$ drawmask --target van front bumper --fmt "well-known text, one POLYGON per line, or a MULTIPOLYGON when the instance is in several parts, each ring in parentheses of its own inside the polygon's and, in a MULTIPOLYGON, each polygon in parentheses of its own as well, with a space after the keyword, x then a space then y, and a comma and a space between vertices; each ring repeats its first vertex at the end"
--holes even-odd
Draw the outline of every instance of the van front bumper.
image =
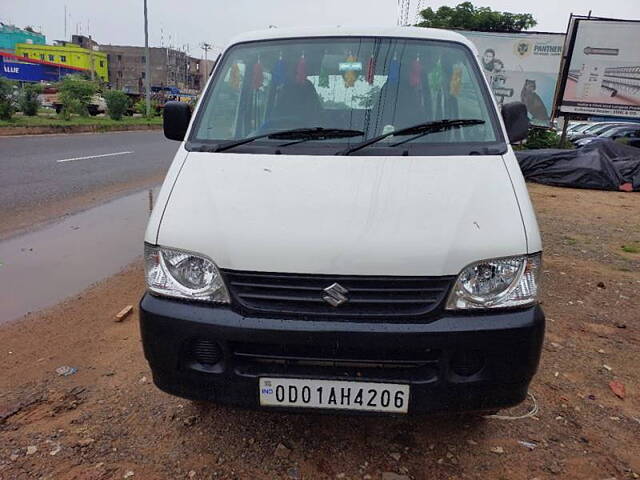
POLYGON ((140 302, 140 323, 144 352, 151 368, 155 384, 165 392, 186 398, 247 407, 259 407, 259 377, 277 377, 398 383, 410 384, 409 413, 493 410, 516 405, 525 399, 529 384, 538 367, 544 333, 545 318, 540 307, 488 313, 446 314, 429 323, 369 323, 340 321, 290 320, 246 317, 225 306, 183 302, 146 294, 140 302))

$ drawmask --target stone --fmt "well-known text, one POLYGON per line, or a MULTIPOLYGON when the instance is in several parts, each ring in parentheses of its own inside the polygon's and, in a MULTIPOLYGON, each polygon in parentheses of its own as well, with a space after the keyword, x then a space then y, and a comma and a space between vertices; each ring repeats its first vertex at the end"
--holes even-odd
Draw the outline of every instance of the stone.
POLYGON ((393 472, 383 472, 381 476, 381 480, 410 480, 409 476, 405 475, 401 475, 393 472))
POLYGON ((281 443, 279 443, 276 448, 274 452, 274 456, 278 458, 288 458, 291 452, 291 450, 281 443))

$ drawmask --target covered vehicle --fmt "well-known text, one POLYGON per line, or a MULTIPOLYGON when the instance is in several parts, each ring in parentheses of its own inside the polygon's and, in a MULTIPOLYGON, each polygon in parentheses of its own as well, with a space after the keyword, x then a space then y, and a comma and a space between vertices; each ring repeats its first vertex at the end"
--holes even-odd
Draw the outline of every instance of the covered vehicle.
POLYGON ((565 150, 548 149, 520 151, 516 154, 525 178, 529 181, 550 185, 567 187, 619 191, 640 191, 640 149, 619 143, 607 138, 596 138, 582 148, 573 150, 565 150))
POLYGON ((145 234, 145 267, 148 290, 141 301, 141 330, 145 354, 158 388, 182 397, 257 408, 370 412, 395 414, 466 410, 492 410, 522 402, 537 367, 544 333, 544 316, 537 300, 542 246, 532 206, 511 145, 527 135, 526 107, 520 103, 504 105, 500 114, 483 75, 473 45, 461 35, 443 30, 399 28, 274 29, 246 34, 234 40, 221 56, 193 116, 187 104, 169 101, 164 110, 165 136, 182 142, 160 192, 145 234))

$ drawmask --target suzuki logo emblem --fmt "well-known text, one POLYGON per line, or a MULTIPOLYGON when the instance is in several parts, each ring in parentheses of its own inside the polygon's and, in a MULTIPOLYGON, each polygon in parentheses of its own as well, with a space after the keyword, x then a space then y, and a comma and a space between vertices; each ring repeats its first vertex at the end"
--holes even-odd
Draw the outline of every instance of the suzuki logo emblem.
POLYGON ((339 284, 334 282, 333 284, 323 290, 326 294, 321 298, 326 302, 330 304, 331 306, 336 307, 348 301, 348 290, 339 284))

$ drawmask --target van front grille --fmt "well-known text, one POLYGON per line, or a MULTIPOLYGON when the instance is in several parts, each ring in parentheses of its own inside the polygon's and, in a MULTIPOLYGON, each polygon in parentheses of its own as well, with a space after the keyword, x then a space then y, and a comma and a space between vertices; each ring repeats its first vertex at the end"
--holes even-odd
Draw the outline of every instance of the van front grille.
POLYGON ((299 318, 309 318, 354 319, 364 321, 404 321, 409 317, 419 318, 427 316, 442 308, 443 303, 456 277, 394 277, 372 276, 346 276, 244 272, 224 270, 223 274, 235 305, 241 309, 243 313, 258 316, 285 316, 299 318))

